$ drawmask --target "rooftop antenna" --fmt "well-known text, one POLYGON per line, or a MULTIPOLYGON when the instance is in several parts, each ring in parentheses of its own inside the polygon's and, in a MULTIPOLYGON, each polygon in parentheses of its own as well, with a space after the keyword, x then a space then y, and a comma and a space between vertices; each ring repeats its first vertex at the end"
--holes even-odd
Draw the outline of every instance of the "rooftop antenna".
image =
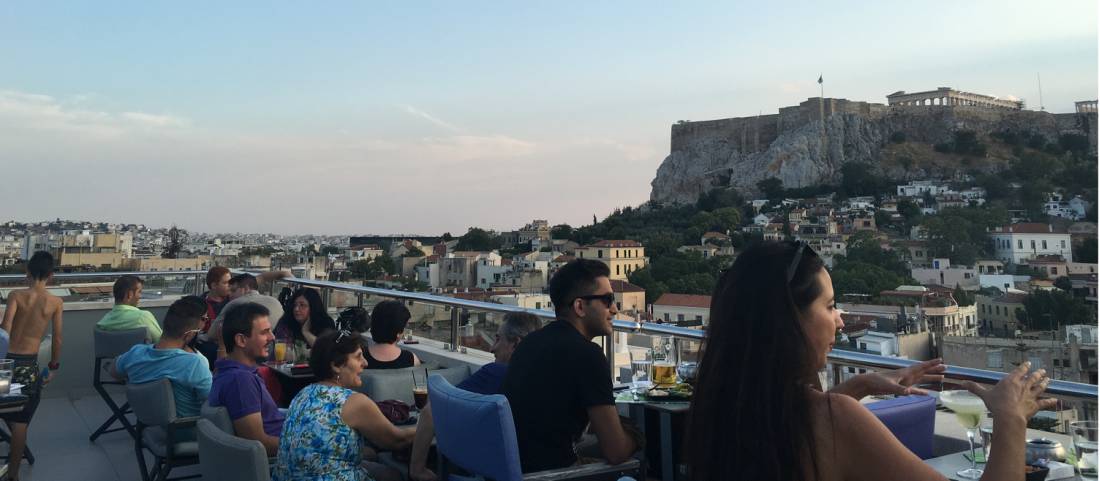
POLYGON ((1039 91, 1039 95, 1040 111, 1045 111, 1042 98, 1041 77, 1039 73, 1037 71, 1037 82, 1039 91))

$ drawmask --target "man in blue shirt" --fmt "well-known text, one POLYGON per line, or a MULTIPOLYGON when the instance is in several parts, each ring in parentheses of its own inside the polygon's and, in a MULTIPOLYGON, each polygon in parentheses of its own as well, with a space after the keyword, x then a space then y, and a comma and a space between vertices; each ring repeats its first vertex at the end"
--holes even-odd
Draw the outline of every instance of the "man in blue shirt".
POLYGON ((224 406, 227 410, 237 436, 262 442, 269 456, 276 456, 285 416, 278 408, 257 372, 257 360, 268 357, 268 344, 274 341, 268 309, 260 304, 244 303, 237 305, 227 306, 223 312, 224 318, 220 331, 227 355, 215 363, 215 374, 209 400, 210 406, 224 406))
MULTIPOLYGON (((542 323, 537 316, 524 312, 506 314, 496 334, 494 342, 490 349, 496 361, 485 365, 456 386, 461 389, 481 394, 500 394, 502 385, 512 354, 523 338, 540 327, 542 323)), ((428 448, 434 436, 434 425, 431 412, 431 405, 427 405, 421 412, 411 453, 409 477, 415 481, 435 480, 435 474, 426 467, 428 448)))
POLYGON ((175 399, 177 415, 183 417, 199 415, 201 406, 209 393, 212 382, 208 361, 205 357, 188 350, 187 345, 197 334, 206 311, 205 301, 195 296, 188 296, 174 302, 165 314, 163 334, 155 345, 139 344, 117 358, 111 374, 137 384, 150 382, 165 378, 171 381, 175 399))

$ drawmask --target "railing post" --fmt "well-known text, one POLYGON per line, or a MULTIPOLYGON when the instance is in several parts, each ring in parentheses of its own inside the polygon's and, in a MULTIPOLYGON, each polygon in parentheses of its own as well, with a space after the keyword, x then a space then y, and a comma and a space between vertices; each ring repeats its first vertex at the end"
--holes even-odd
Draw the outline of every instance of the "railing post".
POLYGON ((331 299, 332 289, 326 287, 321 289, 322 298, 322 302, 325 310, 327 311, 331 304, 331 299))
POLYGON ((364 305, 364 294, 360 292, 358 292, 356 298, 357 296, 357 307, 362 308, 364 305))
POLYGON ((614 343, 615 333, 613 329, 611 334, 604 337, 604 346, 605 354, 608 360, 610 373, 613 381, 616 377, 615 368, 615 356, 614 343))
POLYGON ((466 309, 461 309, 457 307, 452 307, 451 313, 450 332, 449 338, 451 351, 458 351, 458 325, 466 309))

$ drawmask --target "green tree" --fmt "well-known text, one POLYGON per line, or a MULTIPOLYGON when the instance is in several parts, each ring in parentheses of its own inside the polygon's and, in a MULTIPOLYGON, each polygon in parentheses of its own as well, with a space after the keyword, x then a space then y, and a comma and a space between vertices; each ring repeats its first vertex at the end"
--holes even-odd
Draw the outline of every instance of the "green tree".
POLYGON ((716 188, 703 193, 698 199, 696 203, 696 208, 703 211, 711 211, 727 207, 739 207, 746 202, 737 191, 729 188, 716 188))
POLYGON ((340 247, 332 245, 323 245, 320 251, 320 255, 326 255, 337 254, 341 253, 342 249, 340 247))
POLYGON ((781 200, 785 193, 782 181, 781 179, 774 177, 770 177, 757 182, 756 186, 764 194, 767 199, 772 201, 781 200))
POLYGON ((1054 287, 1066 292, 1072 292, 1073 288, 1071 279, 1067 276, 1057 277, 1053 283, 1054 287))
POLYGON ((970 265, 980 257, 990 255, 991 245, 988 237, 987 228, 1006 224, 1008 220, 1007 212, 1003 208, 967 207, 965 208, 951 208, 942 210, 935 216, 924 217, 921 225, 928 229, 929 249, 933 257, 949 258, 953 264, 970 265))
POLYGON ((1078 324, 1096 324, 1095 310, 1088 307, 1083 300, 1061 290, 1048 291, 1044 290, 1037 290, 1025 298, 1023 303, 1026 313, 1026 324, 1029 329, 1036 330, 1052 330, 1059 326, 1078 324))
POLYGON ((967 291, 961 288, 961 286, 957 284, 953 292, 953 297, 957 303, 961 306, 970 306, 975 304, 975 299, 973 295, 967 291))
POLYGON ((841 167, 841 173, 842 177, 841 186, 841 191, 848 196, 879 195, 889 186, 886 180, 874 174, 871 165, 859 162, 848 162, 841 167))
POLYGON ((561 224, 551 227, 551 239, 569 239, 573 236, 574 230, 570 225, 566 224, 561 224))
POLYGON ((1078 246, 1073 249, 1073 258, 1076 262, 1091 263, 1096 263, 1097 261, 1098 243, 1096 238, 1085 238, 1078 246))
POLYGON ((491 251, 500 247, 500 238, 489 231, 476 227, 472 227, 468 229, 467 233, 460 237, 456 250, 461 251, 491 251))

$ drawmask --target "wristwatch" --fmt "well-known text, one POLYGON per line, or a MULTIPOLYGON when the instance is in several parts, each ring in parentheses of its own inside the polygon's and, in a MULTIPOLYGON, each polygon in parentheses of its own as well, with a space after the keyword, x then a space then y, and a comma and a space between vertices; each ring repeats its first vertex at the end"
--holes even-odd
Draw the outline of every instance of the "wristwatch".
POLYGON ((48 369, 52 371, 56 371, 59 370, 60 364, 56 361, 52 361, 48 363, 48 369))

